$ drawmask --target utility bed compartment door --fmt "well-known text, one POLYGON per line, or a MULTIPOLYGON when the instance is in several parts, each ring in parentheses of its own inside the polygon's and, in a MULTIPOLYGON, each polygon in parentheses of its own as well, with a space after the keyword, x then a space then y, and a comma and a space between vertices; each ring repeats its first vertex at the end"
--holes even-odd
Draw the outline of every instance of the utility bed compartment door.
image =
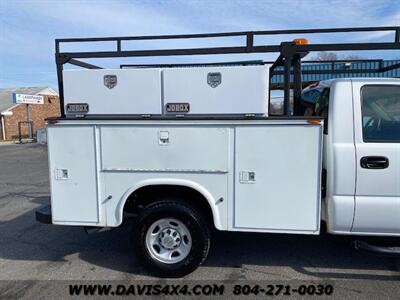
POLYGON ((321 127, 308 125, 270 125, 255 127, 237 127, 236 132, 236 145, 234 227, 238 228, 276 232, 284 232, 315 233, 319 232, 320 212, 320 183, 321 161, 321 127))
POLYGON ((49 163, 51 190, 52 216, 54 224, 93 225, 99 222, 96 175, 97 174, 96 165, 95 130, 93 126, 67 126, 63 127, 55 125, 47 127, 48 137, 49 163))
POLYGON ((102 171, 158 172, 191 172, 224 174, 228 172, 229 131, 225 128, 177 127, 172 126, 146 127, 137 126, 115 127, 101 126, 102 171))

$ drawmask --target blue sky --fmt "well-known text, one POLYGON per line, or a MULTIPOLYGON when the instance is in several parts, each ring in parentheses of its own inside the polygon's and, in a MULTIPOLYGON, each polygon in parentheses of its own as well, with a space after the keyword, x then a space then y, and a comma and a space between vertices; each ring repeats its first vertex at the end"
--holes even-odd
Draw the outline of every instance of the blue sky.
MULTIPOLYGON (((71 0, 67 1, 47 0, 0 0, 0 87, 35 86, 39 85, 56 87, 56 78, 54 58, 54 39, 66 37, 85 37, 191 33, 235 31, 312 28, 375 26, 400 26, 400 1, 392 0, 385 1, 381 0, 320 0, 252 1, 248 0, 236 1, 232 0, 194 1, 187 0, 155 1, 85 1, 71 0)), ((308 38, 310 42, 388 41, 394 37, 383 33, 366 33, 350 35, 320 35, 308 38)), ((195 46, 216 45, 235 45, 242 41, 229 38, 210 44, 209 39, 195 44, 173 41, 161 44, 146 43, 124 44, 125 48, 134 49, 150 47, 195 46)), ((275 56, 267 55, 232 55, 223 57, 219 56, 185 57, 179 58, 180 62, 228 61, 263 58, 270 61, 275 56)), ((352 53, 368 58, 400 59, 400 53, 393 51, 383 51, 374 53, 352 53)), ((138 59, 128 59, 128 63, 171 62, 173 58, 154 58, 138 59)), ((284 37, 255 41, 259 43, 278 43, 284 39, 291 40, 294 36, 284 37)), ((118 66, 107 59, 101 66, 114 67, 118 66)), ((100 49, 99 45, 92 45, 90 49, 100 49)), ((110 49, 110 45, 106 44, 101 49, 110 49)), ((78 48, 83 51, 89 48, 78 48)))

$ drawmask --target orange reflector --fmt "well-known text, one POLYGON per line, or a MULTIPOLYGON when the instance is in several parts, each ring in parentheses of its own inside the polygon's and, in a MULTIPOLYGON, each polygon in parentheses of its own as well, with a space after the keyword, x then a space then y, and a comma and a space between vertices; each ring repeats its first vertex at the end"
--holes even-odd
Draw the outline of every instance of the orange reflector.
POLYGON ((321 120, 315 119, 309 119, 308 118, 307 123, 316 125, 321 124, 321 120))
POLYGON ((308 44, 308 40, 304 38, 297 38, 292 41, 297 45, 306 45, 308 44))

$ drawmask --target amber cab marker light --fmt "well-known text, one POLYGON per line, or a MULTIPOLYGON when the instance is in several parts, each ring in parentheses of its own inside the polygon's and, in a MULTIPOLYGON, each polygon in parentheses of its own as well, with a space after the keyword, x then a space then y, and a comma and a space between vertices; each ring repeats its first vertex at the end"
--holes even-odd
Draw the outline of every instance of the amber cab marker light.
POLYGON ((315 119, 309 119, 308 118, 307 123, 316 125, 321 124, 321 120, 315 119))
POLYGON ((292 41, 297 45, 308 45, 308 40, 305 38, 297 38, 292 41))

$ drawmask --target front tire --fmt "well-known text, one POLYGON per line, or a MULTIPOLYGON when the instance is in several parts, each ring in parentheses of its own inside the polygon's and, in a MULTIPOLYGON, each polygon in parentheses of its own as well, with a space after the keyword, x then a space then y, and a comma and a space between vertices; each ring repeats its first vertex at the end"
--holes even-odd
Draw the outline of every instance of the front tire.
POLYGON ((207 223, 202 215, 194 208, 184 203, 174 200, 163 200, 151 204, 142 211, 135 226, 135 237, 136 253, 140 261, 155 274, 162 277, 181 277, 190 273, 196 269, 206 258, 208 254, 210 243, 210 235, 207 223))

